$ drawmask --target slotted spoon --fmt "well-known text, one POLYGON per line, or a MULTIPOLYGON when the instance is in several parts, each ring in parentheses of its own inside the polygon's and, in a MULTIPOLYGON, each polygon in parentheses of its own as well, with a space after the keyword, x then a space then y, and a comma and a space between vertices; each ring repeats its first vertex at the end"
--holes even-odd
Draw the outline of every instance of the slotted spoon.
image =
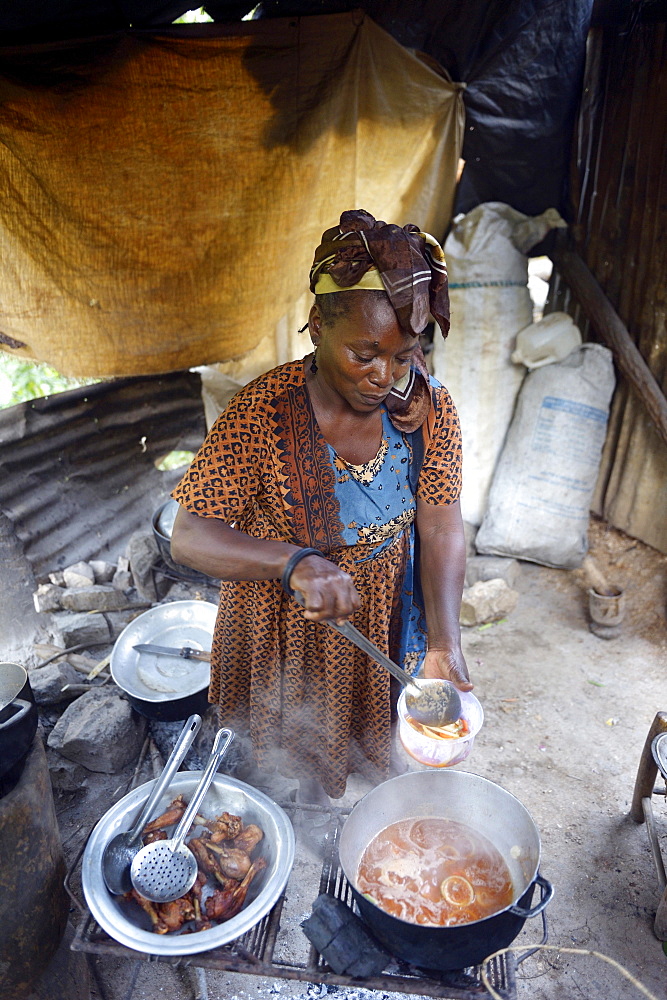
POLYGON ((131 890, 130 868, 132 860, 142 847, 141 840, 142 831, 151 818, 155 806, 163 793, 171 782, 199 730, 202 721, 200 715, 192 715, 186 722, 176 743, 160 776, 156 781, 143 809, 130 830, 117 834, 107 845, 102 856, 102 871, 105 882, 109 891, 115 894, 122 894, 131 890))
POLYGON ((220 763, 235 736, 232 730, 223 728, 217 732, 207 765, 188 805, 171 839, 156 841, 141 848, 132 861, 130 872, 131 882, 137 892, 146 899, 156 903, 169 902, 182 897, 194 884, 198 871, 196 858, 184 840, 214 777, 220 763))

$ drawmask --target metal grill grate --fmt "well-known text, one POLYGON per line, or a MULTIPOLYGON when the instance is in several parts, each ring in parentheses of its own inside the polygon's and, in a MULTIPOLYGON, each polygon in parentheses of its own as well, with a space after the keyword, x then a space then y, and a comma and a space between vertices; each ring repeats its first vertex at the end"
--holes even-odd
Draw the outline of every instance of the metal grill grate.
MULTIPOLYGON (((274 956, 285 898, 289 894, 292 875, 284 893, 268 914, 246 933, 228 945, 203 953, 185 957, 158 957, 130 949, 114 941, 97 923, 86 906, 73 896, 81 911, 81 917, 71 946, 73 950, 101 956, 163 962, 170 964, 281 979, 441 998, 445 1000, 479 1000, 490 996, 482 982, 480 967, 445 973, 427 974, 399 960, 394 960, 381 975, 362 980, 333 973, 312 946, 306 962, 274 956)), ((324 849, 319 892, 329 892, 352 908, 351 889, 338 863, 338 842, 346 811, 326 810, 330 817, 323 842, 324 849)), ((489 963, 488 979, 498 994, 506 1000, 516 1000, 515 960, 508 955, 489 963)), ((323 812, 322 807, 290 804, 281 806, 297 821, 300 813, 323 812)), ((78 858, 67 877, 66 884, 72 896, 71 883, 76 874, 78 858)))

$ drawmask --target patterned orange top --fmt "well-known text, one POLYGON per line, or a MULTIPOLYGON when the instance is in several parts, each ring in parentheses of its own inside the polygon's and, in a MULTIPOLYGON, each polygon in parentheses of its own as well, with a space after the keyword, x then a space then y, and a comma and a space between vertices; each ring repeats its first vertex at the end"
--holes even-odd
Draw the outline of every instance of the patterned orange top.
MULTIPOLYGON (((352 576, 363 601, 353 623, 382 649, 405 660, 405 580, 411 578, 412 526, 416 504, 407 481, 411 443, 383 416, 384 437, 378 456, 364 466, 351 466, 341 460, 322 437, 311 406, 302 359, 276 368, 240 390, 217 420, 185 476, 172 494, 187 510, 200 516, 218 518, 255 537, 276 539, 317 548, 352 576)), ((250 732, 257 764, 289 774, 317 776, 332 797, 343 795, 348 774, 356 770, 376 781, 386 776, 390 752, 390 678, 386 672, 326 625, 309 622, 277 580, 223 582, 212 650, 210 700, 219 706, 220 722, 250 732)), ((461 480, 461 445, 457 414, 446 390, 434 382, 432 389, 434 407, 416 495, 429 504, 447 504, 458 500, 461 480)))

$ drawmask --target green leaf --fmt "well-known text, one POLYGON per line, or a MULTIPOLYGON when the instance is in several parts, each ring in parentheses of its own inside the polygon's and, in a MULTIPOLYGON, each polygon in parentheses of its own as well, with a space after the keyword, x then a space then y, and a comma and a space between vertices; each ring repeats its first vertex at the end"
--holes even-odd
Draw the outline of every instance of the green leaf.
POLYGON ((506 617, 501 619, 483 624, 477 628, 477 631, 485 630, 494 626, 505 623, 509 620, 506 617))
POLYGON ((10 406, 33 399, 54 394, 82 385, 92 384, 100 380, 93 378, 81 380, 63 376, 50 366, 10 355, 0 349, 0 408, 10 406))
POLYGON ((587 679, 587 682, 592 685, 598 687, 602 687, 606 686, 605 683, 589 679, 587 679))

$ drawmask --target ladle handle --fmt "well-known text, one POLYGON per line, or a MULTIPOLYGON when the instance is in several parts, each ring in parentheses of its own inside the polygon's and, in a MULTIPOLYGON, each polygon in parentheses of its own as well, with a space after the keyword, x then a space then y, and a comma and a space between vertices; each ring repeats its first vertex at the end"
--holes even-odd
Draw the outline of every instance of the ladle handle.
MULTIPOLYGON (((341 625, 332 619, 324 619, 324 623, 343 635, 376 662, 387 669, 404 687, 411 687, 416 693, 421 690, 410 675, 385 654, 349 621, 344 621, 341 625)), ((300 605, 304 606, 303 596, 299 591, 295 591, 293 597, 300 605)))
POLYGON ((174 833, 171 843, 172 850, 177 852, 185 838, 214 777, 220 762, 226 752, 234 737, 233 730, 223 728, 218 731, 215 738, 209 759, 201 779, 174 833))
POLYGON ((405 687, 409 687, 419 692, 419 687, 411 676, 385 654, 349 621, 339 624, 333 620, 327 618, 325 623, 346 637, 371 658, 385 668, 405 687))
POLYGON ((150 820, 153 809, 166 788, 168 787, 191 746, 194 739, 200 728, 202 720, 199 715, 193 714, 186 722, 176 743, 159 778, 157 779, 141 813, 130 831, 130 843, 134 842, 141 834, 145 826, 150 820))

